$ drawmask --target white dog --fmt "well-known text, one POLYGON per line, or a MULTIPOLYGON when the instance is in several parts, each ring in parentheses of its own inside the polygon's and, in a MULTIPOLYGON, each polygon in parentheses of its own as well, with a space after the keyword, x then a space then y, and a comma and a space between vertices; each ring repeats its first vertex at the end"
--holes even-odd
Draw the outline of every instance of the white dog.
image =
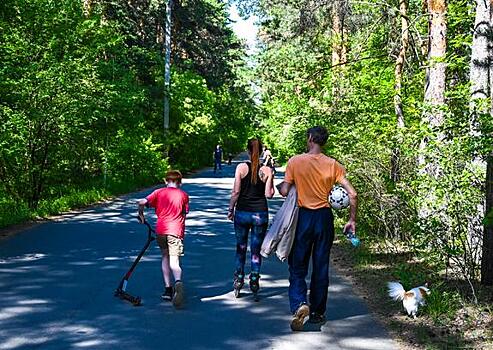
POLYGON ((400 283, 396 282, 388 282, 388 288, 389 296, 395 300, 403 300, 403 305, 409 315, 415 318, 419 307, 425 305, 425 297, 431 292, 428 288, 424 286, 415 287, 409 291, 405 291, 403 287, 400 283))

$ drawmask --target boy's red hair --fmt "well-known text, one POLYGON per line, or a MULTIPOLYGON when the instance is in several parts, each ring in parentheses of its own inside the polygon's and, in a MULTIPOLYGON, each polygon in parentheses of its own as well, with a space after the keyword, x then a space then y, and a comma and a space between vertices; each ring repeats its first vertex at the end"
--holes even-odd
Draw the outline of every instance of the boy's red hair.
POLYGON ((183 177, 180 171, 178 170, 169 170, 166 175, 166 181, 168 182, 181 183, 182 181, 182 177, 183 177))

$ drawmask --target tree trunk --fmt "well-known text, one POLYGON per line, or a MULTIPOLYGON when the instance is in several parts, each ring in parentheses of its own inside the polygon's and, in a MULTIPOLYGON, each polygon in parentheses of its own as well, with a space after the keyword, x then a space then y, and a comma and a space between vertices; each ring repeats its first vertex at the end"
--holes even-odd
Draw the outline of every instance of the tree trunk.
MULTIPOLYGON (((423 121, 432 132, 421 140, 419 156, 418 157, 418 167, 421 174, 433 179, 438 179, 441 175, 440 159, 437 159, 438 150, 434 148, 430 150, 429 143, 436 145, 433 147, 440 147, 445 138, 443 133, 440 129, 444 121, 445 94, 446 84, 446 38, 447 30, 446 15, 447 7, 446 0, 427 0, 429 19, 428 56, 424 99, 426 110, 423 114, 423 121)), ((432 210, 429 206, 436 201, 436 194, 434 188, 426 188, 429 181, 425 181, 423 191, 424 196, 421 200, 421 205, 419 209, 419 216, 421 220, 428 220, 432 210)))
MULTIPOLYGON (((485 198, 485 221, 483 232, 482 254, 481 263, 481 284, 490 286, 493 285, 493 152, 490 152, 487 158, 486 165, 485 198)), ((490 34, 493 27, 493 0, 489 0, 489 28, 490 34)), ((490 56, 489 77, 490 84, 493 80, 493 58, 490 56)), ((490 114, 493 119, 493 89, 490 85, 490 114)), ((490 46, 490 54, 491 56, 493 50, 490 46)))
POLYGON ((171 47, 172 37, 171 39, 172 31, 172 16, 173 0, 168 0, 166 5, 165 32, 165 58, 164 62, 165 66, 164 75, 164 94, 163 123, 165 134, 169 128, 170 120, 170 89, 171 67, 171 47))
POLYGON ((93 4, 93 0, 83 0, 83 12, 85 16, 86 17, 90 17, 90 16, 92 13, 93 4))
POLYGON ((486 184, 485 192, 486 196, 486 215, 487 219, 485 221, 483 236, 483 242, 481 270, 481 283, 484 285, 493 285, 493 153, 489 155, 487 161, 486 184))
MULTIPOLYGON (((446 17, 447 5, 446 0, 428 0, 428 6, 430 18, 429 23, 428 60, 428 67, 426 77, 426 84, 424 101, 436 108, 445 104, 446 68, 445 58, 446 56, 446 42, 447 28, 446 17)), ((431 126, 440 126, 443 122, 443 113, 428 113, 428 120, 431 126)))
MULTIPOLYGON (((432 130, 442 126, 444 121, 444 113, 441 107, 445 105, 446 71, 446 65, 445 61, 446 55, 446 43, 447 28, 446 17, 447 5, 446 0, 428 0, 429 24, 428 55, 428 65, 426 73, 426 77, 424 101, 429 109, 423 114, 423 119, 432 130)), ((421 153, 419 157, 419 161, 420 169, 430 176, 437 178, 440 174, 440 170, 437 161, 432 160, 427 163, 425 161, 425 153, 431 154, 432 152, 427 151, 428 144, 430 140, 424 137, 420 146, 421 153)), ((442 132, 438 132, 434 137, 439 142, 445 138, 442 132)), ((422 210, 422 214, 426 212, 422 210)))
MULTIPOLYGON (((488 109, 486 101, 490 93, 490 51, 489 44, 490 40, 488 36, 490 29, 490 11, 491 7, 490 0, 476 0, 476 9, 472 48, 470 66, 470 117, 469 124, 471 138, 477 138, 481 136, 481 129, 478 116, 488 113, 488 109)), ((481 238, 484 234, 481 223, 481 219, 485 211, 484 203, 482 200, 477 206, 476 214, 468 219, 468 237, 471 247, 481 247, 481 238)), ((476 153, 472 162, 475 168, 486 169, 486 165, 480 154, 476 153)))
MULTIPOLYGON (((401 25, 401 48, 396 61, 395 72, 395 86, 394 105, 397 119, 398 137, 398 143, 400 144, 400 138, 402 130, 405 125, 402 103, 401 90, 402 92, 402 81, 404 66, 406 58, 406 54, 409 46, 409 25, 407 13, 408 6, 407 4, 407 0, 400 0, 399 7, 400 7, 401 25)), ((399 146, 393 152, 391 160, 391 179, 395 182, 399 181, 400 175, 399 163, 400 153, 399 146)))
POLYGON ((348 5, 347 0, 337 0, 333 2, 332 11, 332 78, 333 86, 332 90, 333 94, 334 102, 337 102, 342 94, 340 85, 343 80, 342 78, 344 65, 347 61, 347 32, 345 20, 348 9, 348 5))
POLYGON ((489 95, 489 59, 488 34, 490 26, 490 0, 476 0, 476 10, 474 30, 470 65, 471 101, 473 111, 476 110, 475 102, 479 99, 486 99, 489 95))

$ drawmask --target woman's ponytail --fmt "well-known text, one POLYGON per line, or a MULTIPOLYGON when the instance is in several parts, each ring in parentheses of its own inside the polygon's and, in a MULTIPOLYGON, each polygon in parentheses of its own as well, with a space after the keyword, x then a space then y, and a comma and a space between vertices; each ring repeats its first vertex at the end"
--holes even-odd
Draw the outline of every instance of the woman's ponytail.
POLYGON ((260 140, 256 138, 255 138, 248 140, 248 149, 250 153, 252 167, 251 170, 252 171, 251 176, 251 183, 256 184, 258 180, 258 172, 260 164, 260 153, 262 148, 262 144, 260 140))

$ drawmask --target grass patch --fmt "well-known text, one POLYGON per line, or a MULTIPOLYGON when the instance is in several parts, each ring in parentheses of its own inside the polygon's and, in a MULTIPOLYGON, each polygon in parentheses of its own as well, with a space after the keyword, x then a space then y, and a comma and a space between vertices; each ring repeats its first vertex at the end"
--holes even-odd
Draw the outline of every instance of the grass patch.
POLYGON ((95 189, 83 190, 72 190, 71 192, 53 200, 44 200, 40 202, 38 209, 34 212, 37 216, 44 217, 61 213, 76 208, 84 207, 110 197, 112 193, 105 189, 95 189))
POLYGON ((4 198, 0 198, 0 228, 25 222, 29 220, 33 217, 31 212, 26 204, 22 202, 18 202, 10 199, 4 198))
POLYGON ((388 328, 395 337, 399 339, 405 349, 493 349, 493 309, 490 305, 493 295, 491 288, 478 287, 477 292, 479 304, 473 304, 470 290, 467 283, 458 279, 447 278, 439 265, 431 265, 420 259, 411 250, 400 243, 368 237, 360 230, 362 245, 355 249, 341 235, 337 235, 332 255, 335 263, 342 273, 355 281, 356 292, 366 299, 370 308, 388 328), (419 309, 419 317, 415 320, 406 315, 402 303, 391 300, 387 293, 386 283, 390 281, 399 281, 407 290, 428 283, 431 292, 427 298, 427 305, 419 309))
POLYGON ((78 208, 83 208, 114 196, 134 191, 140 188, 154 185, 155 181, 145 180, 137 182, 109 182, 106 187, 100 182, 93 183, 93 186, 87 185, 76 188, 62 188, 52 189, 51 193, 49 194, 50 198, 41 200, 36 209, 30 209, 27 204, 21 201, 15 201, 11 199, 0 196, 0 228, 4 228, 13 225, 22 223, 39 218, 44 218, 49 216, 56 215, 78 208))
POLYGON ((426 299, 426 304, 422 311, 432 319, 435 324, 445 324, 455 318, 457 313, 462 306, 462 301, 460 293, 457 291, 450 290, 444 282, 439 282, 438 284, 434 285, 426 299))

